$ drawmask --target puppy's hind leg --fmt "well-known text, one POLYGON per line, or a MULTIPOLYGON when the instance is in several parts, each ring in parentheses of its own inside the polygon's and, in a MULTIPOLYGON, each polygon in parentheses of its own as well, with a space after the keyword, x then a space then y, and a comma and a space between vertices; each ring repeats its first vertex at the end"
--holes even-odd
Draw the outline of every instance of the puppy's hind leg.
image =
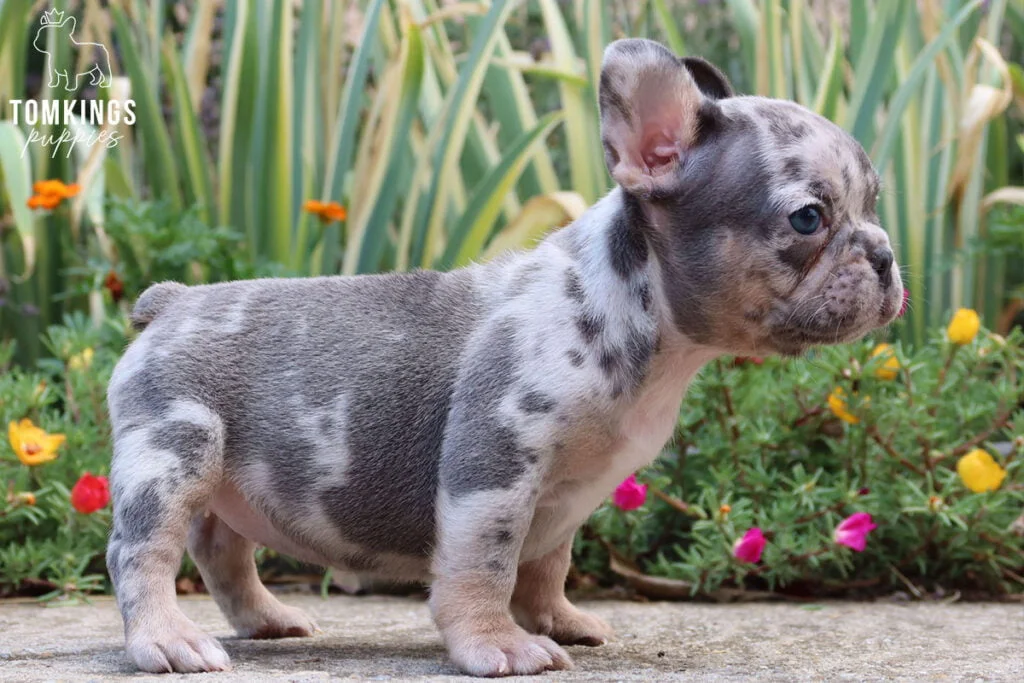
MULTIPOLYGON (((221 476, 224 435, 220 418, 200 403, 178 401, 161 419, 130 414, 129 419, 115 419, 114 456, 111 471, 113 499, 113 527, 107 553, 107 562, 124 622, 127 653, 140 669, 152 672, 197 672, 229 669, 229 658, 217 640, 201 631, 177 606, 174 583, 184 549, 190 520, 206 505, 221 476)), ((111 396, 112 417, 122 417, 131 408, 122 397, 111 396)))
POLYGON ((283 604, 269 592, 259 579, 254 556, 256 544, 239 535, 213 513, 200 513, 193 520, 188 539, 188 551, 200 570, 205 585, 232 626, 242 638, 261 639, 312 636, 317 629, 316 624, 301 610, 283 604))

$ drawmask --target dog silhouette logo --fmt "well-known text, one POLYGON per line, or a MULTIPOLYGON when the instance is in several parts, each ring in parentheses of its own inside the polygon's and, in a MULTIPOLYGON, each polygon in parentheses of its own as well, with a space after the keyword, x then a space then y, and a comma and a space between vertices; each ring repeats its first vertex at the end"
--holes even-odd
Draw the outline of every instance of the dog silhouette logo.
POLYGON ((48 87, 57 88, 63 78, 65 90, 73 93, 78 91, 80 80, 84 77, 90 77, 90 85, 106 88, 111 85, 110 61, 108 52, 102 44, 90 42, 80 42, 74 39, 76 20, 74 16, 64 17, 63 11, 54 10, 44 13, 40 21, 41 25, 33 42, 35 49, 46 55, 46 67, 48 75, 48 87), (50 36, 54 38, 53 45, 57 45, 60 41, 65 40, 78 49, 80 54, 87 54, 94 60, 85 64, 90 68, 75 74, 72 81, 66 68, 62 70, 57 70, 54 56, 48 48, 50 36), (102 52, 102 60, 95 59, 102 52))

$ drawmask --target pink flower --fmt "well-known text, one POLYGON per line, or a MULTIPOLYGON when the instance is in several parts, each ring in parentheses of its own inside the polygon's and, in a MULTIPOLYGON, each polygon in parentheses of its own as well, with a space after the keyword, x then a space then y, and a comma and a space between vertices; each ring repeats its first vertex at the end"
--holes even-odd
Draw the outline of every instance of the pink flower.
POLYGON ((859 512, 850 516, 841 522, 835 530, 833 538, 836 543, 846 546, 858 552, 864 551, 866 545, 866 538, 869 532, 878 527, 873 523, 871 514, 863 512, 859 512))
POLYGON ((647 490, 647 486, 637 482, 635 473, 619 484, 612 497, 614 504, 621 509, 627 511, 636 509, 642 506, 645 502, 647 490))
POLYGON ((760 528, 755 527, 748 530, 743 537, 737 540, 734 545, 733 552, 734 556, 742 562, 757 563, 760 559, 764 548, 767 542, 760 528))

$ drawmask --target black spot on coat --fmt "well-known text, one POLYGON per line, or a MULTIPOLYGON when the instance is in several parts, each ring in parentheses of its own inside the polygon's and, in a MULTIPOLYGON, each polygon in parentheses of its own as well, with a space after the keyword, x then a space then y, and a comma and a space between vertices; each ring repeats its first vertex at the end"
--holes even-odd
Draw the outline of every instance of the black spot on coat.
POLYGON ((623 209, 612 217, 608 237, 609 256, 612 267, 621 278, 628 279, 645 265, 648 257, 648 247, 644 233, 650 229, 637 199, 628 194, 623 194, 623 209))
POLYGON ((577 303, 583 303, 585 300, 585 295, 581 280, 576 270, 572 268, 568 268, 565 272, 565 292, 567 297, 571 300, 577 303))
POLYGON ((604 321, 603 316, 587 311, 583 311, 576 316, 575 321, 577 327, 584 341, 590 344, 601 334, 604 328, 604 321))

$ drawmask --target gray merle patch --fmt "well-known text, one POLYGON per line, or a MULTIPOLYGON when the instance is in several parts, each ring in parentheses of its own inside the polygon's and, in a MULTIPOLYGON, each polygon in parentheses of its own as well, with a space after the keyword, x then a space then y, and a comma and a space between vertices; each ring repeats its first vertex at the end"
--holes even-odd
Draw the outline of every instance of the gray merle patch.
POLYGON ((441 467, 441 484, 452 496, 459 497, 478 491, 510 488, 525 473, 530 454, 520 443, 517 435, 498 412, 500 403, 508 391, 514 386, 519 359, 516 354, 516 326, 514 320, 506 319, 494 325, 487 338, 466 360, 466 370, 459 380, 454 393, 441 467))

